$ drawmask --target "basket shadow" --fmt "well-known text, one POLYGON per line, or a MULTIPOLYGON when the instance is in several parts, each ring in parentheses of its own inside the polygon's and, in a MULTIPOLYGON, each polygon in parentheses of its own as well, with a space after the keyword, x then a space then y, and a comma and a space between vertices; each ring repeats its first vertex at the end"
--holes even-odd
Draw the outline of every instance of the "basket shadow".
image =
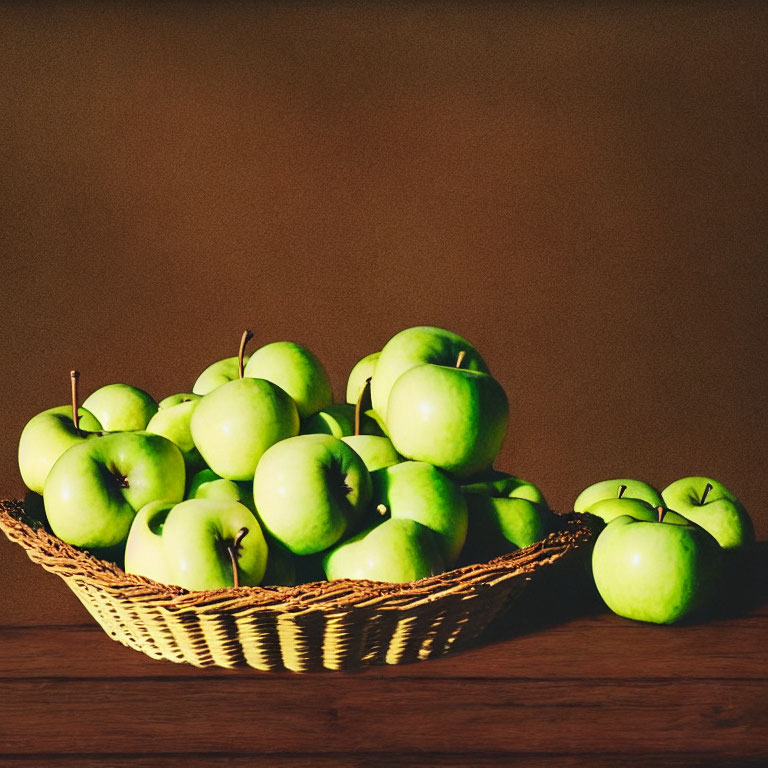
POLYGON ((536 632, 565 623, 576 618, 594 615, 607 611, 595 588, 590 565, 593 542, 577 552, 572 558, 556 567, 543 569, 531 580, 516 601, 494 620, 486 629, 481 638, 482 643, 489 643, 536 632))

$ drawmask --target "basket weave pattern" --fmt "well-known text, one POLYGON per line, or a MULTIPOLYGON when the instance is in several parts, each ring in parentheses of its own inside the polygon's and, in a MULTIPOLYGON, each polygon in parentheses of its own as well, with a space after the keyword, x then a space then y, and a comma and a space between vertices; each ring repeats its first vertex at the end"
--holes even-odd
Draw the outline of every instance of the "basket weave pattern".
POLYGON ((245 587, 193 592, 130 574, 58 539, 26 516, 21 501, 0 501, 0 526, 9 539, 23 546, 31 560, 61 577, 105 631, 116 640, 151 657, 205 667, 213 665, 228 668, 246 665, 262 670, 310 671, 352 669, 373 664, 398 664, 438 656, 471 643, 512 604, 539 569, 566 563, 592 536, 578 516, 564 516, 562 530, 533 545, 485 563, 467 566, 404 585, 350 579, 317 582, 293 587, 245 587))

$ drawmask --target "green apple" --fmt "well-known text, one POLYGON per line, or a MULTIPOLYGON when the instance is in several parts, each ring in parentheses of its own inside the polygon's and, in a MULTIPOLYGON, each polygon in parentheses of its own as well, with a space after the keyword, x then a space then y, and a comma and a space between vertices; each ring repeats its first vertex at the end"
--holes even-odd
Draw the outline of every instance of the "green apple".
POLYGON ((574 501, 573 510, 578 513, 591 512, 590 507, 596 502, 611 498, 633 498, 645 501, 655 509, 664 503, 659 493, 650 485, 641 481, 628 479, 603 480, 593 484, 583 490, 574 501))
POLYGON ((336 437, 341 438, 361 435, 384 436, 377 420, 371 417, 371 411, 366 412, 363 407, 364 398, 367 391, 369 380, 365 380, 355 404, 333 404, 318 412, 304 421, 302 427, 302 433, 318 433, 331 434, 336 437))
POLYGON ((186 499, 199 498, 216 499, 240 502, 254 512, 251 483, 226 479, 216 475, 211 469, 207 468, 198 472, 193 476, 188 484, 186 495, 186 499))
POLYGON ((468 506, 468 530, 463 559, 473 562, 482 562, 518 549, 526 547, 545 538, 555 528, 555 518, 539 489, 531 483, 503 472, 492 472, 484 479, 460 486, 468 506))
POLYGON ((397 379, 390 391, 386 419, 389 436, 397 452, 409 459, 428 462, 458 477, 470 477, 490 468, 503 443, 508 423, 508 401, 500 384, 487 373, 450 366, 423 364, 410 368, 397 379))
POLYGON ((455 366, 460 354, 463 353, 463 367, 468 370, 488 372, 487 366, 475 348, 459 335, 443 329, 427 326, 418 326, 403 330, 391 338, 381 351, 375 366, 371 386, 372 407, 382 418, 385 424, 389 425, 388 404, 390 392, 396 380, 410 368, 427 363, 443 366, 455 366))
POLYGON ((250 481, 261 456, 271 446, 279 441, 296 435, 299 430, 299 417, 293 400, 278 386, 264 379, 252 378, 240 378, 227 382, 201 398, 192 415, 190 425, 194 442, 208 466, 219 476, 233 480, 250 481))
POLYGON ((362 434, 347 436, 340 438, 360 456, 369 472, 393 465, 403 461, 403 457, 398 454, 388 437, 373 435, 362 434))
MULTIPOLYGON (((389 438, 382 433, 378 419, 374 422, 363 413, 364 402, 369 393, 370 378, 366 378, 363 383, 357 395, 357 399, 354 406, 348 404, 344 407, 353 410, 353 430, 345 434, 342 438, 363 460, 369 472, 398 463, 403 460, 394 448, 389 438)), ((366 414, 374 414, 370 410, 366 414)))
POLYGON ((548 507, 543 494, 535 484, 505 472, 493 469, 461 484, 461 489, 465 496, 472 495, 482 495, 499 499, 519 498, 548 507))
POLYGON ((135 512, 152 500, 181 501, 184 495, 185 469, 183 457, 177 446, 162 436, 140 431, 108 434, 74 445, 62 454, 53 466, 45 483, 43 497, 50 525, 56 536, 73 545, 90 549, 108 548, 125 543, 135 512))
MULTIPOLYGON (((208 394, 224 384, 239 378, 239 356, 232 356, 218 361, 208 366, 198 377, 193 386, 193 393, 202 396, 208 394)), ((247 363, 249 356, 245 355, 243 359, 244 363, 247 363)))
POLYGON ((162 532, 165 521, 171 509, 175 506, 176 502, 164 500, 157 500, 148 503, 138 510, 131 524, 125 547, 125 572, 143 576, 164 584, 172 584, 173 580, 163 547, 162 532))
POLYGON ((398 583, 410 582, 445 571, 440 547, 433 531, 412 519, 404 518, 390 518, 344 541, 329 552, 324 559, 325 576, 330 580, 347 578, 398 583))
MULTIPOLYGON (((178 585, 189 590, 210 590, 236 586, 254 586, 259 584, 265 572, 267 560, 267 545, 257 520, 249 510, 238 502, 210 499, 192 499, 173 505, 170 509, 145 518, 138 515, 130 534, 132 566, 145 566, 153 561, 154 556, 162 553, 164 559, 163 574, 167 583, 178 585)), ((156 578, 141 570, 132 570, 136 573, 156 578)))
POLYGON ((171 573, 172 582, 190 590, 207 590, 236 586, 254 586, 260 583, 265 573, 268 554, 266 542, 258 522, 252 513, 241 503, 210 499, 191 499, 176 505, 168 515, 162 533, 167 560, 171 573))
POLYGON ((306 555, 320 552, 335 544, 357 523, 371 496, 371 479, 363 462, 353 450, 339 439, 330 435, 314 434, 293 437, 275 444, 264 453, 256 468, 253 484, 253 495, 257 513, 266 531, 296 555, 306 555))
POLYGON ((100 423, 104 431, 111 432, 144 430, 152 417, 157 412, 158 406, 154 399, 146 392, 134 386, 118 383, 101 387, 89 395, 83 403, 83 407, 95 416, 100 423))
POLYGON ((296 343, 283 341, 270 343, 256 350, 251 356, 245 368, 245 376, 265 379, 279 386, 289 394, 296 404, 300 417, 304 419, 332 404, 332 392, 329 377, 321 363, 310 350, 296 343))
POLYGON ((626 515, 640 521, 650 522, 655 521, 678 525, 690 525, 691 521, 675 512, 666 508, 662 505, 654 507, 644 500, 623 496, 619 498, 606 498, 595 502, 589 506, 588 514, 600 518, 605 524, 618 517, 626 515))
POLYGON ((356 363, 349 374, 346 391, 346 402, 353 405, 357 404, 361 394, 367 386, 367 381, 373 377, 376 364, 381 352, 374 352, 364 357, 356 363))
POLYGON ((697 525, 671 525, 664 523, 639 521, 629 516, 620 516, 612 520, 597 538, 592 555, 593 574, 597 590, 608 607, 615 613, 626 618, 655 623, 673 623, 691 616, 711 606, 720 588, 722 566, 719 547, 713 537, 697 525))
POLYGON ((159 401, 158 406, 159 410, 169 409, 177 405, 188 402, 199 400, 201 395, 193 393, 177 393, 168 396, 159 401))
POLYGON ((458 486, 444 473, 432 465, 424 462, 405 461, 374 471, 371 475, 373 486, 372 506, 382 515, 388 514, 392 518, 406 518, 414 520, 432 530, 436 535, 445 566, 451 568, 456 561, 464 545, 467 531, 467 504, 458 486))
MULTIPOLYGON (((304 420, 301 427, 301 434, 330 434, 338 438, 355 435, 355 406, 347 404, 331 404, 304 420)), ((380 435, 381 431, 376 421, 364 412, 360 414, 360 434, 367 435, 380 435)))
POLYGON ((717 481, 706 477, 685 477, 674 482, 661 492, 666 505, 707 530, 724 549, 735 549, 752 543, 756 539, 752 520, 742 504, 727 488, 717 481))
POLYGON ((200 395, 190 394, 178 394, 166 398, 159 403, 157 412, 153 415, 146 427, 146 431, 163 436, 175 443, 180 449, 184 458, 188 476, 205 466, 203 460, 193 441, 190 428, 191 417, 200 399, 200 395))
POLYGON ((21 433, 18 449, 18 463, 21 476, 26 486, 34 492, 42 494, 46 478, 56 460, 70 447, 83 442, 96 432, 101 431, 101 424, 90 412, 83 408, 78 408, 79 427, 75 427, 72 406, 60 406, 43 411, 28 421, 21 433))

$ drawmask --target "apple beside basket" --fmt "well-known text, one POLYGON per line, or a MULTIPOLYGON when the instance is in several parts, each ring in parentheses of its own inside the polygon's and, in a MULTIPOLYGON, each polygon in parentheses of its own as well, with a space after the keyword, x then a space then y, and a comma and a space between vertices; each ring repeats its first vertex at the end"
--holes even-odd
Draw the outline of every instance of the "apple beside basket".
POLYGON ((32 561, 61 577, 110 637, 153 658, 188 663, 199 667, 216 666, 231 668, 245 665, 264 671, 291 670, 297 672, 355 669, 375 664, 399 664, 436 657, 476 642, 490 623, 508 614, 531 582, 560 568, 579 568, 594 536, 580 515, 560 515, 561 529, 535 544, 484 563, 469 565, 403 585, 350 579, 309 583, 293 587, 243 587, 204 591, 190 591, 126 573, 117 566, 78 549, 52 535, 26 511, 22 501, 0 501, 0 526, 8 538, 23 547, 32 561))

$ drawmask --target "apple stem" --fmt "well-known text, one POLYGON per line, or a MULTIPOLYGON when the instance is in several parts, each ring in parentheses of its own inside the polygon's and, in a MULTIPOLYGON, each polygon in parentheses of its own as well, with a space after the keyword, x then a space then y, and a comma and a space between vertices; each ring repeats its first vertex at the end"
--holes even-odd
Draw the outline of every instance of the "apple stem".
POLYGON ((377 506, 377 511, 378 511, 380 515, 385 516, 388 512, 388 508, 382 503, 377 506))
POLYGON ((367 391, 370 386, 370 383, 373 377, 367 377, 356 402, 354 420, 354 435, 356 436, 360 435, 362 402, 367 391))
POLYGON ((699 503, 700 505, 704 505, 707 497, 710 491, 713 490, 713 485, 709 481, 706 485, 703 493, 699 503))
POLYGON ((657 507, 658 517, 658 521, 659 523, 663 522, 663 519, 666 511, 664 507, 660 505, 660 506, 657 507))
POLYGON ((458 354, 457 360, 455 366, 456 368, 460 368, 463 362, 466 355, 466 351, 465 350, 461 350, 458 354))
POLYGON ((237 565, 237 551, 239 548, 242 540, 249 531, 249 529, 243 526, 238 532, 232 544, 227 546, 227 550, 229 554, 232 565, 233 575, 233 585, 235 588, 239 587, 239 577, 237 565))
POLYGON ((71 391, 73 415, 73 422, 76 430, 79 432, 78 396, 78 387, 79 371, 75 370, 70 371, 71 387, 71 391))
POLYGON ((252 330, 245 330, 242 335, 239 348, 238 357, 238 373, 241 380, 244 376, 244 356, 245 348, 247 344, 253 336, 252 330))
POLYGON ((627 489, 627 485, 623 484, 619 486, 618 494, 618 498, 622 498, 624 493, 627 489))

